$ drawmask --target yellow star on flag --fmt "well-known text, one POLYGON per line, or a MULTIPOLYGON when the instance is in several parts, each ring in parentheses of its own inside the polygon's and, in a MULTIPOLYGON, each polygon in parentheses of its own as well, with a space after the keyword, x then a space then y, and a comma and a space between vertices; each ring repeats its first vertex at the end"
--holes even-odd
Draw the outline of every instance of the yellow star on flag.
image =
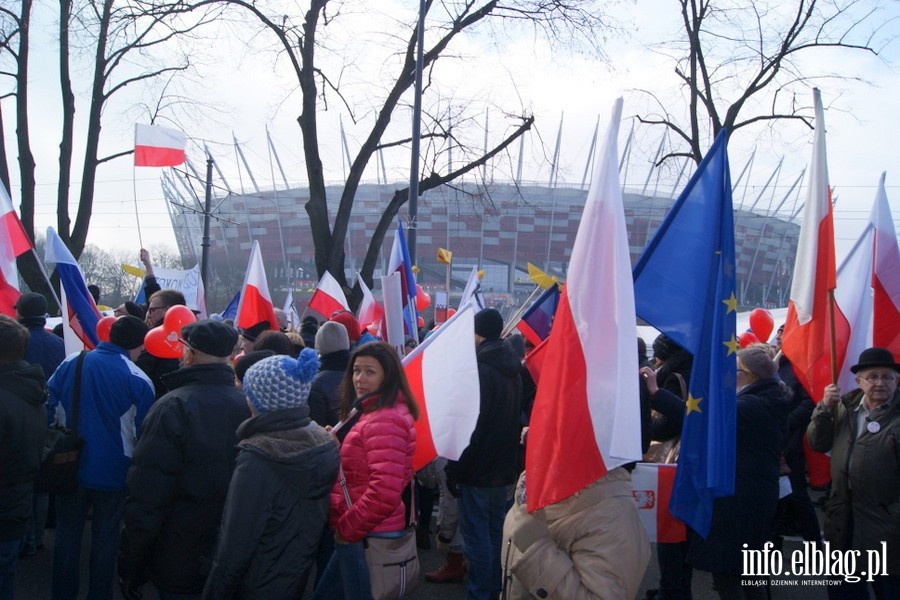
POLYGON ((686 402, 686 414, 690 414, 691 412, 695 412, 702 413, 699 404, 704 398, 694 398, 690 393, 686 402))
POLYGON ((737 306, 737 300, 733 291, 732 290, 730 298, 721 301, 727 306, 726 314, 733 312, 736 312, 737 306))
POLYGON ((728 349, 726 356, 729 356, 736 353, 740 346, 734 334, 732 334, 731 339, 727 341, 723 342, 723 343, 728 349))

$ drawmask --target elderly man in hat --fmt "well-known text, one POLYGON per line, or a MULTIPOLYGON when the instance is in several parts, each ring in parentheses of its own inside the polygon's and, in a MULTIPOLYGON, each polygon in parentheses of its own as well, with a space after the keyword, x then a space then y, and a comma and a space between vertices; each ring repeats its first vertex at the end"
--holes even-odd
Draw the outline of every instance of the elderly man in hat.
POLYGON ((825 537, 833 550, 862 552, 856 574, 876 565, 866 563, 867 551, 887 559, 875 574, 868 573, 858 582, 844 582, 834 589, 833 598, 868 598, 869 575, 875 575, 871 584, 877 599, 900 598, 900 444, 900 396, 897 383, 900 367, 892 353, 885 348, 869 348, 862 352, 856 365, 850 367, 860 388, 842 396, 838 387, 832 384, 825 388, 824 396, 814 411, 807 433, 811 448, 821 452, 831 451, 832 490, 825 511, 825 537))
POLYGON ((133 315, 116 319, 110 330, 110 342, 102 342, 91 352, 70 355, 59 367, 49 381, 49 410, 63 426, 74 427, 73 416, 77 414, 77 432, 85 442, 79 458, 78 489, 75 494, 55 496, 57 521, 52 576, 52 598, 74 600, 78 596, 81 541, 87 517, 91 511, 91 553, 88 598, 112 598, 121 521, 125 503, 125 482, 135 442, 154 399, 152 382, 133 362, 141 352, 148 326, 133 315), (75 382, 81 374, 77 411, 73 410, 75 382))
POLYGON ((186 325, 180 333, 184 347, 181 368, 162 379, 170 391, 156 402, 147 417, 127 479, 128 498, 125 510, 125 528, 119 560, 119 573, 125 597, 137 597, 139 585, 148 580, 156 586, 160 599, 199 597, 211 566, 224 504, 237 453, 237 427, 251 415, 244 394, 235 387, 234 373, 228 361, 238 338, 237 330, 222 322, 207 320, 186 325))

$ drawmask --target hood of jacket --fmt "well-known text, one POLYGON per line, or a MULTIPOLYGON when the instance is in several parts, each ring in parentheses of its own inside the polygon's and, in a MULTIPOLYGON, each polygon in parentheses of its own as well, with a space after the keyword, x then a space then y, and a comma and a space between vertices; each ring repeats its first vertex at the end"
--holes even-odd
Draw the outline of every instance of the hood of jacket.
POLYGON ((173 372, 163 375, 161 379, 169 391, 174 390, 180 387, 193 384, 214 385, 229 385, 234 386, 234 371, 228 364, 218 363, 214 364, 202 364, 183 367, 173 372))
POLYGON ((511 377, 518 377, 522 367, 520 359, 516 356, 510 345, 498 338, 484 339, 476 348, 476 359, 478 363, 486 364, 495 368, 505 375, 511 377))
POLYGON ((333 473, 339 463, 339 448, 333 436, 310 420, 308 406, 303 406, 257 414, 240 425, 237 431, 239 449, 256 454, 275 464, 288 484, 299 490, 302 495, 310 497, 320 497, 328 492, 334 480, 333 473))
POLYGON ((27 363, 23 360, 0 366, 0 388, 24 399, 32 405, 39 405, 45 403, 49 394, 45 377, 43 371, 40 366, 27 363))

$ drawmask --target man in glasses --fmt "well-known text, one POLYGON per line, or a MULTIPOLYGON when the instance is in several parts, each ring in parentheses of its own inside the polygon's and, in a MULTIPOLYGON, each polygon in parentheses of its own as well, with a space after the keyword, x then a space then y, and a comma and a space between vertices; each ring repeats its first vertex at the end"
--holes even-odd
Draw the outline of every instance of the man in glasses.
POLYGON ((834 383, 826 387, 823 397, 814 411, 807 433, 811 448, 821 452, 831 451, 832 490, 825 510, 825 538, 833 550, 860 551, 856 575, 866 572, 859 582, 843 581, 841 585, 829 589, 830 598, 869 598, 867 589, 870 584, 877 599, 900 598, 900 444, 900 396, 897 389, 900 366, 891 352, 883 348, 870 348, 862 351, 857 364, 850 368, 860 388, 842 396, 834 383), (868 561, 868 557, 878 555, 884 559, 886 553, 886 564, 878 565, 868 561), (873 574, 873 582, 866 581, 873 574))

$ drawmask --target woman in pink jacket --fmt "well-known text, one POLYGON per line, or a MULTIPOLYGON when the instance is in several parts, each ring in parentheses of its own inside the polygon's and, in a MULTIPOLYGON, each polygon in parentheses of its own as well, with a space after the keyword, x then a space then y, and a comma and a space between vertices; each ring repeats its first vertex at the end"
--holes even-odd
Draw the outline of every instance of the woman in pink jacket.
POLYGON ((342 474, 332 488, 329 523, 335 539, 335 550, 315 588, 314 600, 339 599, 371 599, 370 580, 364 552, 364 540, 368 537, 401 537, 407 526, 406 508, 402 496, 413 477, 413 458, 416 440, 414 421, 418 416, 418 409, 395 349, 384 342, 372 342, 359 347, 352 355, 341 385, 341 419, 348 424, 334 431, 342 441, 340 454, 342 474))

